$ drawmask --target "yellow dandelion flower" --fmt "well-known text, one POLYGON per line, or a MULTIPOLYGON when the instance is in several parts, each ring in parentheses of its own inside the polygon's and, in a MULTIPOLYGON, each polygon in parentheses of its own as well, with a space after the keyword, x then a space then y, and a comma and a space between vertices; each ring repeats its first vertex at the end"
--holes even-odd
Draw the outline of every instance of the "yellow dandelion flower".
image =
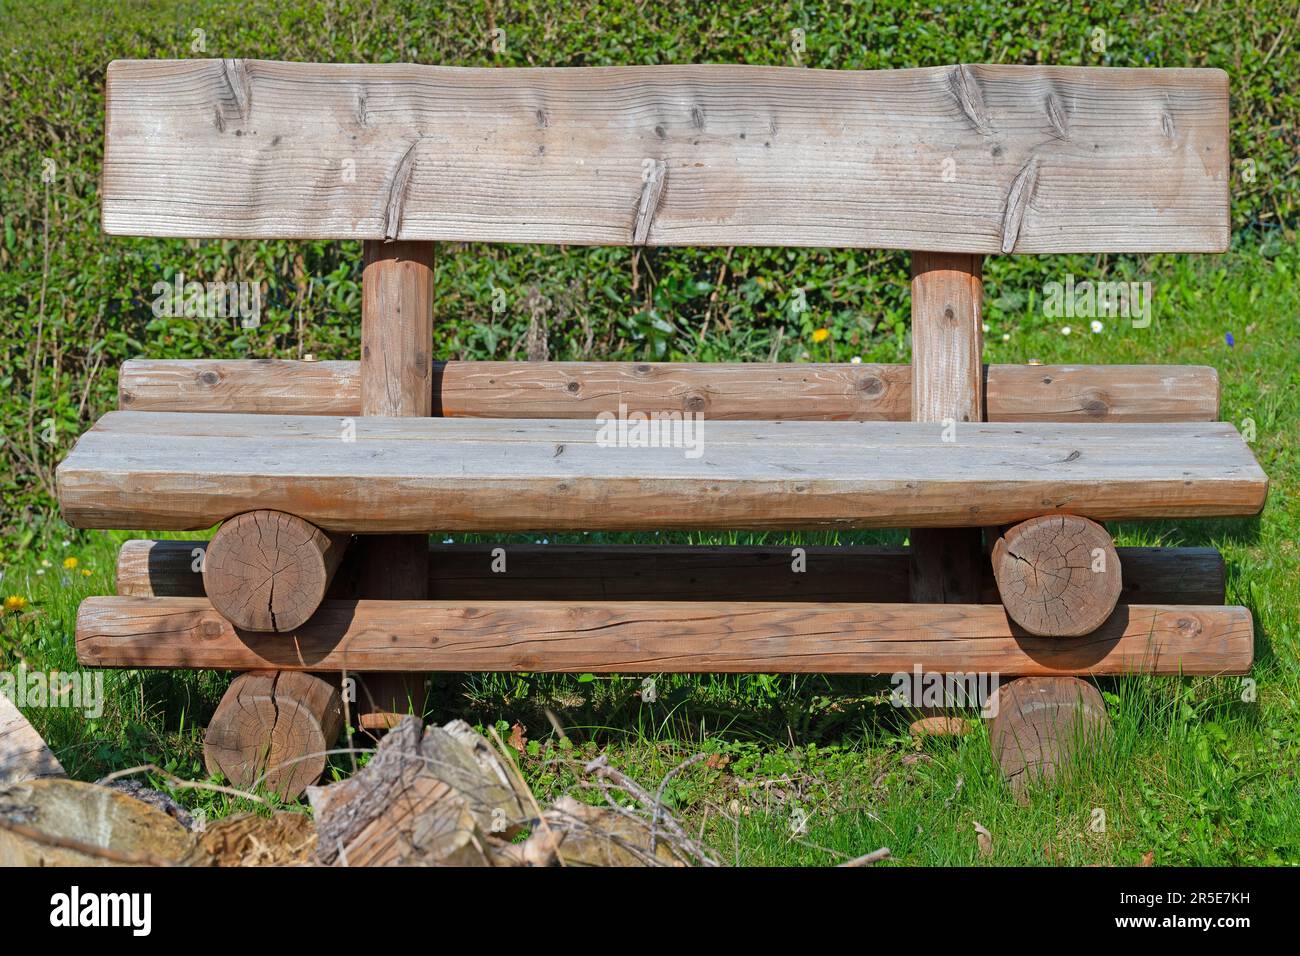
POLYGON ((4 599, 4 610, 7 612, 20 612, 27 606, 28 602, 25 597, 18 595, 10 595, 4 599))
POLYGON ((69 557, 63 560, 63 567, 68 570, 74 570, 78 565, 78 559, 75 557, 69 557))
POLYGON ((826 328, 818 328, 812 334, 812 338, 813 342, 819 344, 827 340, 830 336, 830 331, 826 328))
POLYGON ((92 575, 91 570, 87 569, 82 569, 81 573, 84 577, 88 577, 92 575))

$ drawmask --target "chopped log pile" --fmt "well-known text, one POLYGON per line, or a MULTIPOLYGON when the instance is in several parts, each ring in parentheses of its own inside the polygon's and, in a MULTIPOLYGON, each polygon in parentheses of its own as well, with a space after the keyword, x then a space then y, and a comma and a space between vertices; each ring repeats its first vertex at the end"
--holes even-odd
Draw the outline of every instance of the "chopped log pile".
POLYGON ((718 866, 722 861, 687 831, 663 806, 661 793, 653 794, 600 759, 587 763, 575 794, 562 796, 543 810, 512 763, 463 721, 425 727, 414 717, 405 717, 384 738, 368 765, 347 780, 307 790, 312 813, 239 814, 207 825, 153 805, 158 795, 139 786, 129 790, 62 779, 29 780, 0 789, 0 865, 309 866, 718 866), (600 804, 578 799, 582 795, 600 797, 600 804))

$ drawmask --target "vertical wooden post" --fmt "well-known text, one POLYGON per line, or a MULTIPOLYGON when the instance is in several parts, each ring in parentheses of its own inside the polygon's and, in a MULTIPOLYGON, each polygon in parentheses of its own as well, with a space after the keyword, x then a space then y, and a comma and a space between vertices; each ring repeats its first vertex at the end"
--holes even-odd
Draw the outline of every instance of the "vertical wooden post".
MULTIPOLYGON (((361 398, 362 416, 416 417, 432 415, 432 355, 435 243, 429 242, 364 242, 362 288, 361 398)), ((362 597, 381 599, 424 599, 427 595, 428 567, 428 535, 375 535, 364 538, 359 587, 362 597)), ((383 729, 414 706, 418 714, 424 703, 423 675, 368 674, 359 676, 358 699, 359 726, 369 729, 383 729)))
MULTIPOLYGON (((951 423, 954 440, 961 441, 961 424, 984 420, 982 352, 982 259, 979 255, 918 252, 912 255, 913 421, 951 423)), ((1073 739, 1081 722, 1098 739, 1108 731, 1109 721, 1097 690, 1079 679, 1021 677, 1000 688, 995 698, 1002 706, 986 707, 986 716, 997 715, 990 733, 994 755, 1018 798, 1024 799, 1024 785, 1031 779, 1051 782, 1075 757, 1073 739)), ((980 528, 910 530, 911 596, 915 603, 979 603, 985 554, 980 528)), ((951 721, 935 721, 942 711, 920 707, 922 719, 912 726, 938 727, 949 733, 956 729, 951 721)))
MULTIPOLYGON (((961 423, 983 421, 982 316, 982 257, 978 255, 923 252, 913 252, 911 264, 913 380, 912 417, 915 422, 951 423, 953 440, 961 441, 961 423)), ((979 603, 983 553, 980 529, 914 529, 910 530, 911 596, 915 603, 979 603)))

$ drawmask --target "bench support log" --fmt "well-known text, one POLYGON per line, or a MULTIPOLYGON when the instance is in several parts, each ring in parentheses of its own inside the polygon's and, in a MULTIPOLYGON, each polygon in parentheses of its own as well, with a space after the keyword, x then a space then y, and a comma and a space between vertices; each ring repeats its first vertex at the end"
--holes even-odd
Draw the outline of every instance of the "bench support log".
MULTIPOLYGON (((944 439, 958 441, 962 423, 983 421, 982 338, 982 255, 913 252, 911 262, 912 292, 912 420, 932 423, 944 430, 944 439)), ((979 528, 914 528, 909 532, 911 601, 919 603, 973 603, 979 601, 984 539, 979 528)), ((911 728, 913 734, 961 732, 965 725, 959 720, 949 720, 942 708, 920 707, 911 728)))
POLYGON ((1096 631, 1115 609, 1122 589, 1121 564, 1109 533, 1098 524, 1078 515, 1045 515, 1015 525, 998 538, 992 552, 993 569, 1001 599, 1011 619, 1033 635, 1065 637, 1080 636, 1096 631))
POLYGON ((1110 733, 1110 723, 1102 696, 1094 685, 1078 678, 1063 677, 1024 677, 1002 685, 994 693, 988 707, 990 744, 995 758, 1016 797, 1023 800, 1025 788, 1032 782, 1050 784, 1066 771, 1073 757, 1082 749, 1099 743, 1110 733))
MULTIPOLYGON (((432 364, 435 246, 432 242, 364 242, 362 313, 361 412, 363 416, 428 417, 433 413, 432 364)), ((391 600, 417 600, 427 597, 428 567, 428 535, 414 535, 376 535, 365 539, 360 585, 361 597, 391 600)), ((422 716, 425 697, 425 681, 421 674, 360 674, 357 694, 358 726, 369 731, 387 729, 409 711, 422 716)))
POLYGON ((79 607, 76 631, 78 660, 87 666, 355 672, 499 671, 637 673, 802 673, 889 674, 922 664, 927 671, 1043 675, 1112 675, 1134 673, 1214 675, 1247 673, 1253 656, 1253 624, 1247 608, 1129 605, 1117 610, 1099 631, 1082 638, 1032 638, 1009 622, 1001 605, 769 602, 382 600, 328 601, 289 641, 282 636, 237 632, 201 598, 89 597, 79 607))
POLYGON ((204 588, 214 607, 236 626, 246 630, 265 632, 292 631, 313 615, 326 594, 351 537, 346 534, 328 534, 296 516, 276 511, 265 510, 243 513, 223 523, 208 546, 202 567, 204 588))
MULTIPOLYGON (((982 257, 977 255, 916 252, 912 254, 912 420, 935 423, 936 429, 944 429, 944 440, 961 441, 961 424, 983 421, 982 355, 982 257)), ((982 553, 981 530, 920 528, 911 530, 911 598, 917 602, 973 603, 979 600, 982 553)))
POLYGON ((209 773, 222 775, 235 786, 247 790, 264 781, 265 788, 288 800, 294 799, 320 778, 328 760, 326 752, 336 744, 343 723, 340 695, 334 684, 314 675, 297 671, 255 671, 238 675, 229 686, 207 728, 204 744, 205 765, 209 773))
MULTIPOLYGON (((791 548, 770 546, 584 545, 506 544, 510 574, 493 572, 495 543, 430 544, 427 596, 432 599, 567 601, 633 600, 722 601, 807 601, 829 603, 908 603, 910 554, 904 547, 805 547, 806 573, 790 574, 791 548)), ((1225 597, 1223 558, 1215 548, 1120 548, 1115 549, 1123 569, 1121 604, 1223 605, 1225 597)), ((208 543, 202 541, 137 539, 124 542, 117 559, 116 592, 121 597, 203 597, 205 592, 198 567, 208 543)), ((329 597, 347 599, 358 597, 358 553, 350 553, 334 578, 329 597)), ((991 562, 984 561, 980 604, 999 603, 991 562)))

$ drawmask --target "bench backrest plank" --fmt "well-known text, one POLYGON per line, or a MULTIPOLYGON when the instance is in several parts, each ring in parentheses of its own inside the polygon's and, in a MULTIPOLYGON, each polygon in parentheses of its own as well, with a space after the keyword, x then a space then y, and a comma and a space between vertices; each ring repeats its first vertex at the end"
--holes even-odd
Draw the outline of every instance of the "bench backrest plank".
POLYGON ((102 226, 110 234, 186 237, 388 239, 630 245, 753 245, 892 248, 976 253, 1098 251, 1223 251, 1229 236, 1228 82, 1222 70, 1128 69, 973 65, 885 71, 837 71, 745 66, 671 66, 551 69, 494 69, 401 65, 308 64, 252 60, 114 61, 108 71, 102 226))

